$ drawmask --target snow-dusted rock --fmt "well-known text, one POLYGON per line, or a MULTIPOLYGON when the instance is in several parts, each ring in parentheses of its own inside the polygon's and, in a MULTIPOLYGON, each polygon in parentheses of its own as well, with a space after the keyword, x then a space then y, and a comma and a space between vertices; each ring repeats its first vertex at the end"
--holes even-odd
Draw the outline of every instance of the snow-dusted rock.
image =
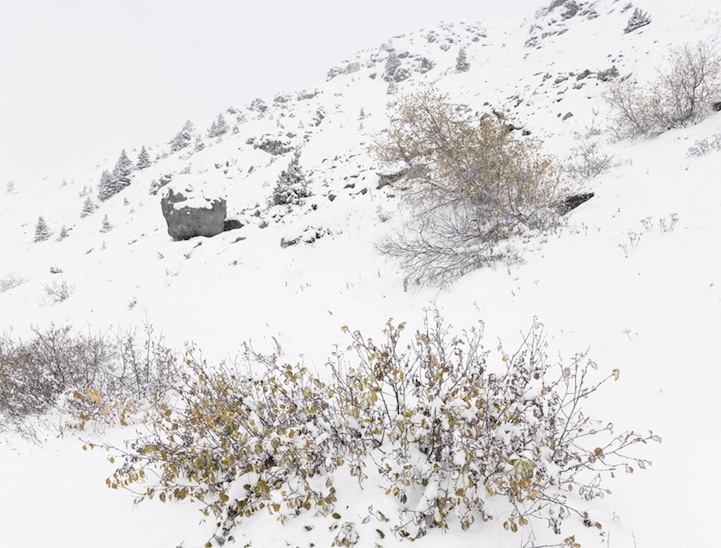
POLYGON ((176 180, 166 188, 161 199, 162 212, 168 226, 168 233, 174 240, 183 240, 198 236, 212 237, 224 231, 224 223, 227 210, 225 198, 216 186, 204 181, 195 181, 191 178, 182 177, 176 180))

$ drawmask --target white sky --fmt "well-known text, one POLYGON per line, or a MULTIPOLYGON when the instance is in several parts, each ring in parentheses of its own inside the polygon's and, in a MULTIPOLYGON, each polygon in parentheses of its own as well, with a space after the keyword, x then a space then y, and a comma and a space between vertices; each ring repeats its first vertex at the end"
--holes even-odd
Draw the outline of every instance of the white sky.
POLYGON ((550 0, 207 0, 5 0, 0 19, 0 183, 56 173, 101 162, 105 156, 114 160, 122 150, 170 140, 186 119, 205 121, 231 105, 243 106, 255 97, 311 86, 324 79, 328 69, 359 50, 376 47, 390 37, 451 20, 482 21, 507 17, 522 18, 549 4, 550 0))

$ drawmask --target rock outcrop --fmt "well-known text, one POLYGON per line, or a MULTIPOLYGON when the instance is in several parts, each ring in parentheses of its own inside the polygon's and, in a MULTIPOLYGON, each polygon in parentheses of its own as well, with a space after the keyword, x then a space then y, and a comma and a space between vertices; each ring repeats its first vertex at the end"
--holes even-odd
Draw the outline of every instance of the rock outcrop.
POLYGON ((212 237, 224 231, 224 223, 227 210, 225 198, 205 183, 192 183, 185 179, 180 181, 175 181, 165 189, 161 201, 161 209, 167 223, 169 235, 176 240, 184 240, 198 236, 212 237))

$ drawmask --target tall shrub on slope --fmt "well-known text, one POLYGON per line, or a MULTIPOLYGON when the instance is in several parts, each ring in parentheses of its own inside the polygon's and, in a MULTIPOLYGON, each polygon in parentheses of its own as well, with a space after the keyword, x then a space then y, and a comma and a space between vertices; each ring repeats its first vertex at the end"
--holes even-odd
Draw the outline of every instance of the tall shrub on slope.
POLYGON ((721 97, 721 58, 715 45, 700 41, 694 45, 687 44, 671 50, 666 71, 659 70, 655 81, 644 86, 630 79, 614 83, 604 97, 614 113, 616 131, 620 137, 654 136, 671 129, 682 127, 698 122, 709 114, 711 103, 721 97))
POLYGON ((502 115, 474 116, 466 106, 451 103, 448 98, 431 89, 402 99, 391 117, 390 126, 374 148, 379 159, 390 169, 404 173, 403 196, 413 215, 404 233, 383 243, 380 250, 400 259, 407 272, 407 280, 445 284, 468 272, 509 255, 509 251, 500 249, 502 243, 527 229, 546 229, 556 222, 557 216, 553 207, 558 183, 558 170, 551 158, 542 155, 539 142, 529 138, 517 138, 509 129, 502 115))

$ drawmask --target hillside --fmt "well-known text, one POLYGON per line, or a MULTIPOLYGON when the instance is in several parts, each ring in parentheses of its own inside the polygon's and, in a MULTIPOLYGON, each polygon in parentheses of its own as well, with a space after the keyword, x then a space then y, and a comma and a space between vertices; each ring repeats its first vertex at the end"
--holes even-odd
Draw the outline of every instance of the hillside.
MULTIPOLYGON (((721 133, 721 114, 711 114, 703 122, 646 139, 615 140, 609 108, 602 96, 614 80, 630 75, 642 82, 651 80, 673 46, 715 38, 721 27, 721 9, 712 0, 661 0, 646 7, 651 23, 624 34, 633 10, 627 2, 600 0, 593 2, 552 2, 554 7, 506 25, 456 22, 392 38, 377 48, 352 55, 315 86, 221 111, 229 130, 211 139, 207 130, 215 120, 195 121, 189 146, 173 153, 169 141, 148 147, 152 165, 134 172, 129 186, 102 203, 95 198, 102 171, 114 169, 116 157, 65 178, 48 177, 3 192, 0 213, 0 330, 14 337, 30 337, 34 328, 69 325, 81 332, 106 332, 152 325, 177 349, 192 341, 211 364, 234 359, 248 340, 261 351, 271 351, 278 342, 287 357, 321 373, 335 348, 351 344, 342 325, 379 339, 388 317, 420 329, 426 309, 436 309, 459 330, 484 321, 486 348, 516 348, 536 318, 544 324, 551 358, 563 361, 588 350, 603 376, 618 368, 622 376, 583 404, 590 415, 615 424, 620 431, 654 429, 664 440, 641 448, 654 467, 610 479, 611 495, 586 505, 601 531, 570 519, 559 537, 540 522, 515 534, 502 530, 503 517, 446 533, 433 529, 417 541, 428 546, 450 541, 460 546, 556 546, 572 534, 584 546, 652 546, 713 545, 716 534, 707 521, 717 508, 712 438, 721 373, 713 356, 721 327, 721 223, 720 150, 689 156, 692 145, 721 133), (407 283, 397 263, 377 251, 377 241, 402 228, 405 216, 398 187, 378 184, 385 169, 370 151, 398 98, 431 85, 476 112, 503 111, 563 164, 577 162, 579 145, 590 138, 614 164, 605 172, 587 179, 564 177, 569 193, 594 192, 594 198, 567 214, 559 228, 520 244, 523 261, 474 271, 445 288, 407 283), (210 183, 227 199, 228 217, 243 225, 213 237, 172 241, 159 207, 164 184, 210 183), (294 207, 267 205, 280 172, 286 170, 296 149, 312 195, 294 207), (39 215, 54 233, 47 241, 33 242, 39 215), (470 70, 456 70, 459 50, 465 50, 470 70), (88 196, 99 208, 83 218, 81 212, 88 196), (105 216, 113 229, 102 231, 105 216), (57 241, 63 226, 68 236, 57 241)), ((6 472, 0 503, 0 545, 18 547, 121 546, 201 546, 216 530, 194 503, 145 501, 135 507, 130 493, 106 489, 105 480, 114 469, 101 449, 84 453, 78 440, 119 443, 133 436, 133 427, 98 433, 57 432, 46 424, 33 444, 9 428, 0 432, 0 462, 6 472)), ((304 514, 282 526, 270 515, 259 513, 237 529, 235 546, 330 546, 336 536, 326 519, 304 514)), ((361 488, 353 478, 340 477, 336 510, 359 523, 359 546, 407 544, 375 520, 360 525, 370 506, 392 513, 397 509, 372 480, 361 488)), ((126 151, 133 162, 141 151, 126 151)))

